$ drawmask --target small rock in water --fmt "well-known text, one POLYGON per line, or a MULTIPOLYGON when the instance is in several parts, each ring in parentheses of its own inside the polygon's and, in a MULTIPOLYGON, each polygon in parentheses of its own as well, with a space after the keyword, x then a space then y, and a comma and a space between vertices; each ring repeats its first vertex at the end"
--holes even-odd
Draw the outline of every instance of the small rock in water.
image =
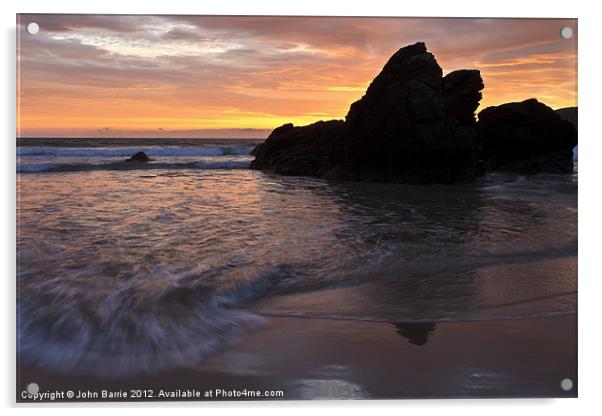
POLYGON ((141 151, 131 156, 128 160, 127 158, 126 162, 139 162, 137 163, 143 162, 147 162, 152 160, 142 151, 141 151))

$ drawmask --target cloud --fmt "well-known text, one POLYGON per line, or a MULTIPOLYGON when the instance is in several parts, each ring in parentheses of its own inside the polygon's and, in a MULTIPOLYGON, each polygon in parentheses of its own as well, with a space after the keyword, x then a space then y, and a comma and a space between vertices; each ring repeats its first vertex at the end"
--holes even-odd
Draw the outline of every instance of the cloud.
POLYGON ((41 30, 47 32, 70 32, 85 29, 92 29, 104 32, 119 33, 132 33, 141 30, 142 25, 148 18, 143 16, 107 15, 75 14, 20 14, 18 22, 21 25, 25 25, 30 22, 35 22, 39 24, 41 30))
POLYGON ((425 41, 446 73, 461 68, 480 68, 485 80, 483 106, 535 96, 556 107, 574 105, 576 98, 576 40, 563 40, 559 35, 560 27, 570 25, 576 31, 575 21, 558 19, 491 19, 286 17, 47 15, 20 15, 18 56, 20 65, 19 80, 21 127, 30 129, 85 128, 95 131, 101 126, 111 125, 123 130, 197 130, 207 128, 272 128, 287 121, 302 124, 325 118, 343 118, 350 102, 359 98, 370 81, 380 70, 390 55, 400 47, 418 41, 425 41), (41 32, 34 36, 25 33, 24 24, 34 20, 40 24, 41 32))

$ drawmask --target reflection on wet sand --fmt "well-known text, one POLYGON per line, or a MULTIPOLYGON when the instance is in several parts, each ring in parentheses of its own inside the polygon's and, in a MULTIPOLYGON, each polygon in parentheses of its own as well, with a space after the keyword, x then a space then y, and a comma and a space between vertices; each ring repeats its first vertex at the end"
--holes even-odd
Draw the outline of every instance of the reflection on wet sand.
POLYGON ((424 345, 428 342, 429 338, 433 333, 435 329, 436 324, 431 322, 425 323, 408 323, 400 322, 392 324, 395 328, 397 333, 403 337, 407 338, 408 342, 415 345, 420 346, 424 345))

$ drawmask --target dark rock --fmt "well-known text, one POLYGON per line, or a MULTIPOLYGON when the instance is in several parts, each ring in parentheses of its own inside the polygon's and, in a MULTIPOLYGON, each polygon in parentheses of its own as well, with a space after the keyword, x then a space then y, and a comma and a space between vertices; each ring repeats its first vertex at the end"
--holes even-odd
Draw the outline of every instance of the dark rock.
POLYGON ((563 119, 569 121, 578 131, 578 108, 576 107, 566 107, 559 109, 555 110, 557 114, 559 114, 563 119))
POLYGON ((445 76, 443 80, 444 106, 446 114, 454 118, 463 125, 470 126, 474 126, 476 122, 475 117, 475 113, 483 96, 481 92, 484 86, 479 70, 459 70, 452 72, 445 76))
POLYGON ((271 170, 280 174, 317 176, 340 180, 357 180, 414 183, 448 183, 471 179, 482 174, 484 169, 538 172, 571 173, 573 168, 572 150, 578 140, 575 128, 550 108, 534 99, 487 108, 481 112, 477 124, 474 114, 482 97, 483 82, 479 70, 461 70, 452 72, 444 77, 433 55, 427 51, 424 43, 418 43, 397 50, 370 85, 362 98, 352 104, 344 121, 319 122, 301 127, 286 124, 274 130, 265 142, 253 149, 254 160, 250 168, 271 170))
MULTIPOLYGON (((559 114, 563 119, 568 121, 578 130, 578 107, 568 107, 555 110, 557 114, 559 114)), ((576 145, 573 151, 573 160, 577 162, 578 156, 578 150, 576 145)))
POLYGON ((133 162, 138 163, 142 163, 151 161, 151 159, 142 151, 140 151, 132 156, 128 159, 125 161, 128 163, 133 162))
MULTIPOLYGON (((462 127, 458 121, 445 113, 442 72, 433 55, 427 52, 424 43, 418 43, 401 49, 391 57, 381 72, 373 81, 362 99, 352 104, 346 119, 349 131, 338 144, 333 157, 337 167, 336 174, 328 176, 341 179, 368 180, 414 183, 446 183, 473 178, 480 173, 477 156, 479 148, 478 137, 475 129, 462 127)), ((465 88, 466 93, 473 96, 479 94, 483 82, 475 84, 475 91, 469 94, 468 82, 465 88)))
POLYGON ((281 174, 321 176, 334 179, 426 183, 436 182, 445 183, 473 178, 482 172, 478 163, 479 139, 474 123, 474 110, 478 105, 483 84, 478 71, 460 71, 450 76, 448 85, 449 99, 444 98, 444 82, 441 69, 432 54, 427 51, 424 43, 417 43, 400 49, 393 55, 370 85, 362 98, 351 105, 345 121, 318 122, 309 126, 297 127, 287 124, 274 130, 265 143, 253 149, 256 156, 250 167, 256 169, 269 169, 281 174), (453 115, 446 114, 446 106, 454 109, 453 115))
POLYGON ((563 119, 554 110, 535 99, 530 99, 525 101, 509 103, 494 107, 489 107, 480 112, 478 125, 483 143, 483 156, 485 160, 485 169, 490 170, 504 170, 531 173, 545 172, 550 173, 573 173, 573 155, 572 150, 577 143, 577 132, 571 123, 563 119))
POLYGON ((289 123, 275 129, 265 141, 254 148, 251 154, 257 156, 250 164, 251 169, 272 170, 276 173, 287 175, 302 175, 317 176, 332 145, 334 139, 340 135, 343 129, 344 122, 340 120, 333 120, 329 121, 321 121, 304 127, 295 127, 289 123))
POLYGON ((260 153, 262 148, 263 148, 265 143, 260 143, 253 148, 250 153, 251 156, 256 156, 260 153))

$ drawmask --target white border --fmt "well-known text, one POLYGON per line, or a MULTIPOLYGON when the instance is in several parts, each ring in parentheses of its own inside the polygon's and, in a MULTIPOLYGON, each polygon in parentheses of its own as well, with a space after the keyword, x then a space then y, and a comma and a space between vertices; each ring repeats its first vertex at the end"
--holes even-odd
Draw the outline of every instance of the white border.
MULTIPOLYGON (((334 411, 335 406, 347 414, 363 414, 372 410, 393 414, 406 413, 466 415, 471 414, 506 415, 510 412, 530 411, 534 414, 565 415, 569 412, 592 413, 598 403, 601 370, 599 355, 601 351, 599 322, 602 291, 599 241, 601 210, 599 194, 602 184, 599 166, 602 162, 602 137, 599 127, 601 91, 600 45, 602 21, 593 1, 560 1, 530 2, 523 0, 509 0, 494 2, 462 0, 397 2, 377 0, 359 2, 314 0, 292 1, 264 0, 221 0, 216 2, 176 0, 157 2, 142 0, 87 2, 79 0, 21 0, 16 4, 2 1, 3 57, 1 66, 4 97, 2 101, 3 132, 0 165, 2 177, 0 181, 2 200, 2 235, 0 253, 5 272, 3 276, 4 316, 4 338, 1 344, 3 362, 0 389, 3 406, 14 407, 15 381, 15 170, 15 13, 113 13, 168 14, 239 14, 272 15, 285 14, 312 15, 384 16, 529 17, 579 17, 579 282, 579 399, 547 400, 518 399, 512 400, 443 400, 324 402, 212 403, 94 404, 85 406, 87 412, 99 414, 116 411, 127 412, 128 408, 144 406, 144 413, 162 414, 175 406, 178 413, 191 406, 196 414, 210 410, 241 415, 275 413, 305 414, 309 412, 334 411)), ((82 412, 69 405, 55 405, 49 408, 38 406, 21 406, 26 413, 39 411, 61 414, 71 411, 82 412)))

